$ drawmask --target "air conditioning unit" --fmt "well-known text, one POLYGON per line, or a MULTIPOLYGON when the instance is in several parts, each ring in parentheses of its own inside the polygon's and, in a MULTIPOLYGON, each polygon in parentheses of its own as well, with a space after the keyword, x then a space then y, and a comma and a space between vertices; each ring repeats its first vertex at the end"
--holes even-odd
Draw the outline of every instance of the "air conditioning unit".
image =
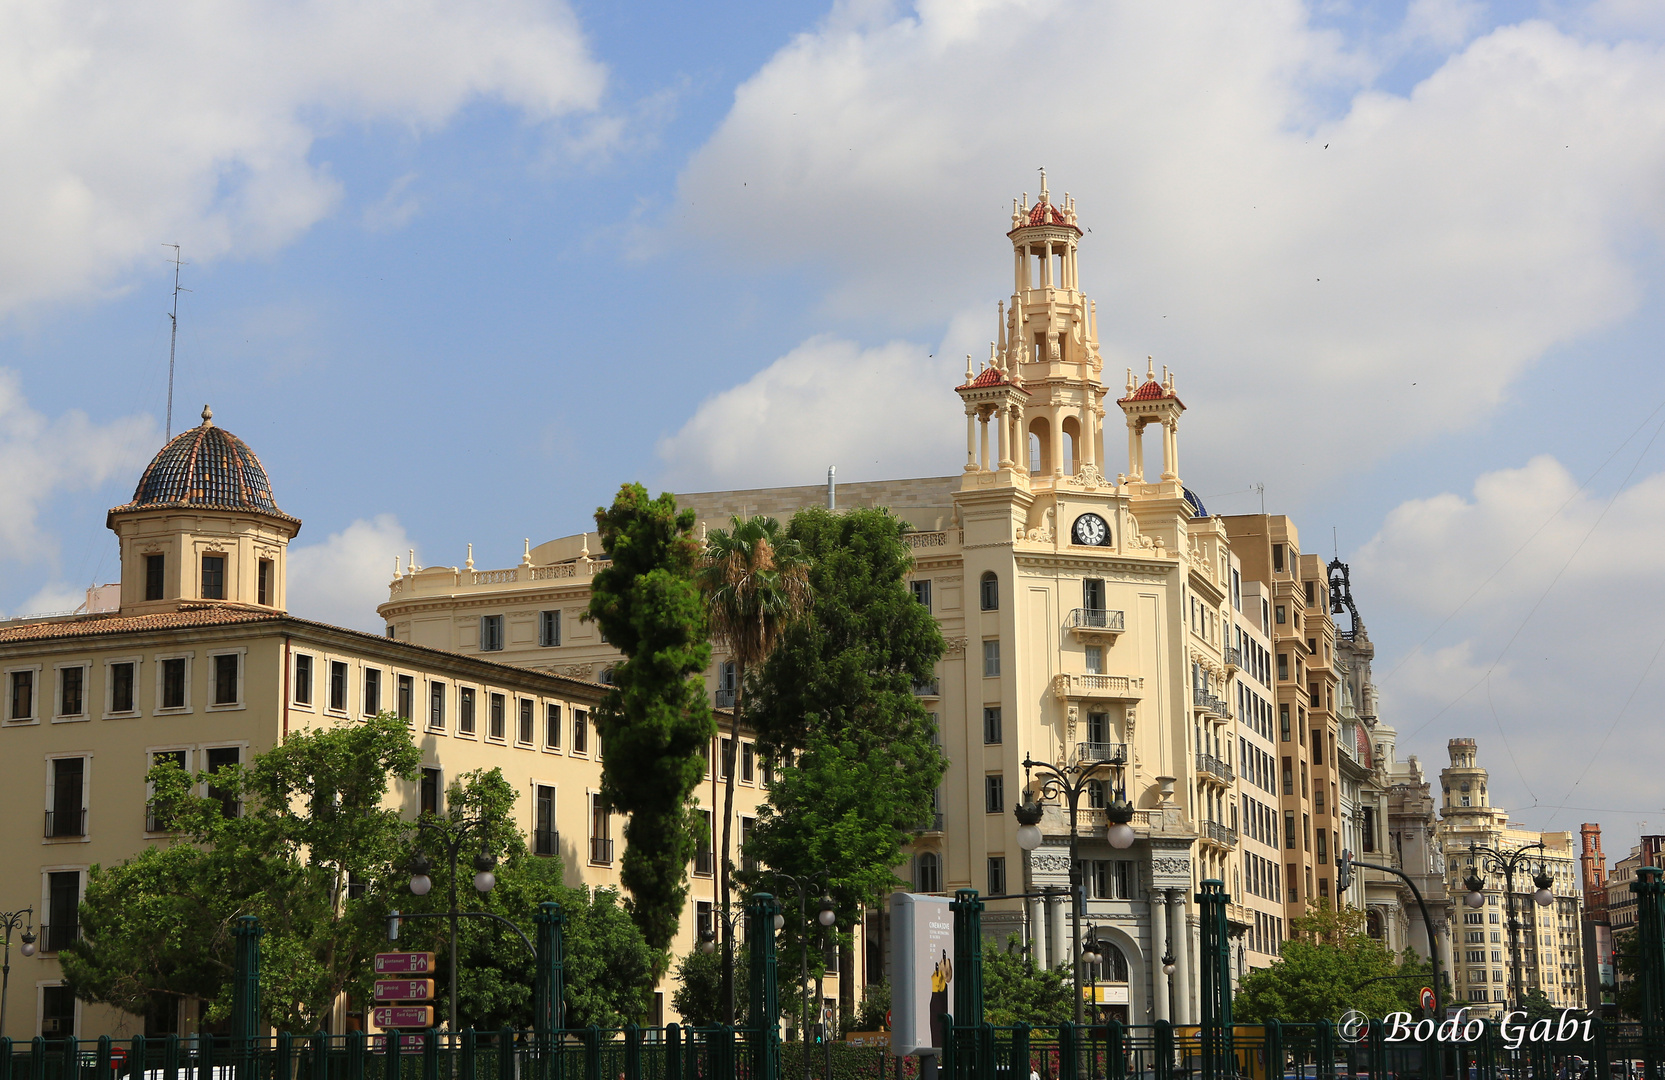
POLYGON ((42 1031, 43 1035, 54 1035, 61 1033, 61 1019, 53 1017, 42 1018, 42 1031))

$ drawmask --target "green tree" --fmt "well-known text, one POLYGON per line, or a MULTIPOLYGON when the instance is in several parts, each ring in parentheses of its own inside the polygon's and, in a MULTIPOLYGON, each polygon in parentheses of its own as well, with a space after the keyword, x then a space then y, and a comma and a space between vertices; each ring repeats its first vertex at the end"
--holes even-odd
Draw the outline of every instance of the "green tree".
POLYGON ((694 511, 678 511, 670 493, 651 500, 640 484, 626 484, 610 508, 597 510, 596 521, 611 564, 595 575, 587 618, 598 623, 607 640, 626 657, 613 671, 613 686, 594 714, 604 753, 602 796, 613 808, 628 814, 620 879, 631 896, 629 911, 656 956, 648 977, 637 986, 644 1012, 648 993, 669 965, 669 952, 687 896, 687 868, 697 844, 691 794, 704 772, 703 755, 716 731, 702 677, 710 659, 706 608, 695 577, 703 553, 692 535, 694 511))
POLYGON ((1026 1022, 1032 1025, 1056 1025, 1073 1020, 1073 1002, 1069 986, 1060 970, 1038 967, 1014 936, 1009 938, 1004 949, 985 949, 983 957, 984 1017, 986 1022, 1002 1026, 1026 1022))
POLYGON ((1335 910, 1322 900, 1318 908, 1291 921, 1292 936, 1283 944, 1278 962, 1243 976, 1233 1003, 1234 1021, 1257 1024, 1274 1018, 1285 1022, 1306 1023, 1335 1019, 1353 1008, 1372 1018, 1417 1008, 1419 988, 1431 979, 1431 967, 1408 950, 1400 957, 1364 931, 1365 913, 1351 908, 1335 910))
MULTIPOLYGON (((725 996, 722 977, 723 957, 717 950, 707 954, 695 949, 679 960, 676 969, 677 988, 672 992, 672 1004, 688 1026, 710 1026, 723 1023, 725 1019, 725 996)), ((734 969, 736 1014, 741 1017, 749 1016, 749 958, 742 951, 735 959, 734 969)))
MULTIPOLYGON (((707 536, 705 558, 698 575, 705 596, 713 636, 727 647, 735 665, 737 696, 733 710, 737 719, 746 714, 747 674, 767 659, 786 627, 801 617, 810 602, 807 565, 795 540, 782 535, 779 523, 773 518, 756 516, 746 519, 734 516, 731 530, 716 529, 707 536)), ((735 736, 722 748, 724 785, 719 856, 719 890, 721 910, 726 921, 731 911, 731 838, 736 771, 733 760, 740 732, 737 722, 735 736)), ((724 953, 733 953, 732 933, 723 934, 724 953)))
MULTIPOLYGON (((908 526, 882 509, 857 509, 840 515, 816 507, 794 515, 787 532, 810 562, 811 615, 788 626, 760 672, 747 718, 768 750, 781 760, 747 852, 771 868, 803 876, 827 870, 837 909, 841 970, 853 970, 851 930, 863 907, 878 904, 898 883, 893 871, 914 833, 932 819, 935 791, 946 765, 936 746, 936 730, 912 687, 931 678, 945 646, 933 616, 907 589, 913 557, 903 538, 908 526)), ((841 979, 841 1011, 847 1023, 855 1010, 854 983, 841 979)), ((749 890, 770 890, 766 875, 738 875, 749 890)), ((803 930, 789 916, 787 941, 803 930)))
POLYGON ((130 1010, 149 993, 190 993, 211 1000, 210 1019, 223 1017, 230 1011, 231 924, 239 915, 256 914, 264 928, 262 996, 267 1021, 284 1031, 315 1031, 342 992, 367 990, 379 929, 375 903, 354 887, 390 877, 408 826, 384 801, 390 779, 415 780, 421 759, 404 721, 385 714, 358 724, 297 733, 247 764, 189 778, 172 762, 151 770, 153 814, 177 830, 172 845, 144 853, 116 867, 93 869, 81 913, 84 937, 62 955, 66 979, 81 997, 130 1010), (140 927, 121 910, 139 905, 156 920, 140 927), (202 895, 194 901, 180 892, 192 874, 202 895), (197 785, 211 785, 208 796, 196 795, 197 785))

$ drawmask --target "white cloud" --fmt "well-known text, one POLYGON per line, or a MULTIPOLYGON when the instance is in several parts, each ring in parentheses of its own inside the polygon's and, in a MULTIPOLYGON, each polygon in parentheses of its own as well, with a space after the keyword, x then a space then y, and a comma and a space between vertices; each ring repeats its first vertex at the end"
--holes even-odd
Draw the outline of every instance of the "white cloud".
POLYGON ((287 581, 288 611, 299 617, 379 633, 384 625, 374 609, 388 599, 388 584, 392 576, 392 560, 415 546, 394 514, 381 514, 370 520, 360 519, 319 543, 292 545, 288 553, 287 581))
POLYGON ((16 374, 0 368, 0 559, 31 561, 52 557, 56 549, 53 540, 38 527, 42 508, 58 493, 93 489, 115 476, 135 476, 159 442, 153 419, 147 416, 126 417, 101 425, 77 409, 52 418, 33 409, 25 398, 16 374))
POLYGON ((958 466, 951 440, 962 411, 949 389, 958 381, 957 362, 930 356, 927 348, 898 341, 866 350, 851 342, 823 336, 805 342, 740 385, 706 400, 681 430, 659 443, 658 453, 666 468, 664 482, 674 490, 697 491, 728 487, 814 484, 834 465, 847 480, 943 474, 958 466))
POLYGON ((107 287, 136 262, 159 258, 161 243, 180 242, 195 260, 280 246, 330 212, 340 195, 339 182, 310 156, 316 138, 343 126, 383 122, 430 130, 481 98, 500 101, 538 122, 596 107, 605 72, 590 56, 571 10, 560 0, 487 0, 463 5, 430 0, 320 0, 137 5, 101 0, 0 6, 0 154, 7 162, 0 186, 0 314, 26 303, 107 287))
POLYGON ((1665 734, 1654 721, 1655 703, 1665 689, 1665 633, 1657 614, 1665 602, 1665 559, 1657 539, 1665 530, 1665 472, 1642 476, 1621 488, 1605 475, 1587 490, 1554 458, 1538 457, 1521 467, 1482 474, 1468 494, 1445 493, 1405 502, 1389 514, 1381 530, 1352 559, 1352 581, 1384 654, 1375 666, 1385 716, 1436 769, 1447 737, 1477 737, 1504 805, 1523 819, 1564 828, 1583 820, 1607 820, 1627 830, 1634 822, 1600 810, 1646 808, 1658 801, 1654 763, 1665 750, 1665 734), (1532 803, 1597 808, 1565 811, 1530 810, 1532 803))
MULTIPOLYGON (((1636 254, 1657 238, 1665 169, 1665 68, 1657 45, 1583 40, 1542 21, 1499 28, 1468 42, 1404 97, 1370 88, 1382 60, 1312 25, 1296 0, 1167 5, 1051 0, 921 0, 912 8, 841 5, 821 28, 794 39, 738 90, 731 113, 681 176, 679 228, 705 245, 738 248, 752 262, 805 263, 829 281, 823 304, 832 315, 874 317, 905 333, 936 324, 968 303, 993 304, 1010 292, 1007 197, 1039 187, 1034 167, 1045 163, 1054 192, 1073 191, 1085 226, 1083 285, 1099 303, 1101 336, 1111 371, 1153 354, 1174 367, 1192 414, 1187 456, 1192 463, 1238 460, 1290 490, 1477 419, 1544 350, 1620 320, 1642 295, 1636 254), (1348 419, 1348 454, 1312 456, 1308 423, 1265 424, 1293 402, 1370 401, 1348 419)), ((1468 5, 1418 3, 1394 40, 1456 41, 1472 29, 1468 5)))

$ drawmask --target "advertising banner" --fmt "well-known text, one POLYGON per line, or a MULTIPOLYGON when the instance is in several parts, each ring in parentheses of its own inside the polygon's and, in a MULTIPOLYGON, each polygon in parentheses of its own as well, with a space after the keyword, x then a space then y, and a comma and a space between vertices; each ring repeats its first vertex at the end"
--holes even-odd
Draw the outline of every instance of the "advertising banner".
POLYGON ((891 961, 892 1013, 891 1052, 897 1055, 939 1055, 946 1041, 944 1017, 951 1012, 953 979, 953 918, 947 897, 894 892, 891 899, 891 961))

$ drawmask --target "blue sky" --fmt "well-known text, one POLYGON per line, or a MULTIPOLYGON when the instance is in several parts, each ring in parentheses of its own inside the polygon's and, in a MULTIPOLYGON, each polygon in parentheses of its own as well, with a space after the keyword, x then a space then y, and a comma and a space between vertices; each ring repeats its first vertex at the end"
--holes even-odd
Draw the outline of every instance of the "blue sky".
POLYGON ((115 542, 101 524, 162 440, 173 242, 185 246, 174 431, 211 401, 218 422, 256 447, 284 509, 304 519, 291 586, 300 613, 370 627, 395 554, 414 546, 422 563, 512 565, 523 543, 576 532, 624 480, 691 490, 774 483, 952 473, 959 465, 956 382, 967 351, 983 355, 1007 281, 1006 215, 1045 164, 1053 192, 1072 191, 1087 227, 1082 284, 1098 302, 1109 380, 1150 353, 1174 368, 1189 409, 1182 430, 1185 481, 1222 513, 1267 507, 1296 517, 1307 550, 1343 553, 1376 645, 1385 716, 1436 770, 1452 735, 1476 736, 1502 795, 1532 825, 1665 826, 1654 774, 1665 623, 1665 445, 1661 231, 1665 167, 1665 21, 1644 3, 1236 3, 1190 6, 1025 0, 817 3, 338 3, 185 8, 140 22, 118 4, 0 5, 0 217, 10 241, 0 253, 0 612, 72 607, 77 589, 114 577, 115 542))

